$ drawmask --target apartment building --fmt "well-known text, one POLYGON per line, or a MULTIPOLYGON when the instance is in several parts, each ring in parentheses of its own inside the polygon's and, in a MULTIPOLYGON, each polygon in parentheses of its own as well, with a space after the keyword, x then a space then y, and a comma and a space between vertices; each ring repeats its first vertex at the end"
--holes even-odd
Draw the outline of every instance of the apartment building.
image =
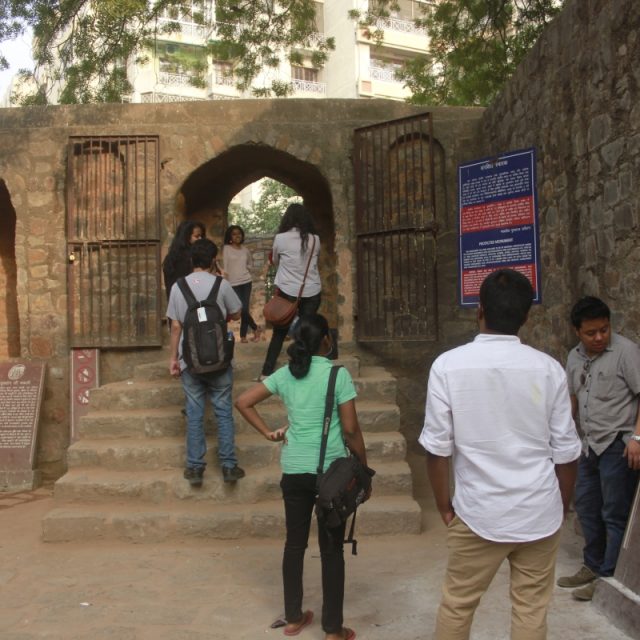
MULTIPOLYGON (((383 31, 383 43, 378 47, 348 14, 350 10, 366 10, 367 0, 316 0, 317 24, 320 38, 331 37, 335 38, 336 47, 324 68, 313 68, 310 54, 302 65, 293 65, 283 59, 278 69, 265 71, 254 80, 254 87, 266 86, 274 79, 291 82, 293 89, 292 98, 364 98, 373 97, 401 100, 408 97, 409 92, 396 77, 395 72, 408 59, 426 51, 427 37, 424 30, 416 26, 414 20, 422 15, 422 8, 433 3, 426 0, 399 0, 400 10, 395 12, 387 19, 379 21, 376 27, 383 31)), ((207 5, 207 22, 214 26, 209 28, 175 16, 166 15, 158 22, 179 22, 180 31, 159 37, 145 64, 129 64, 128 74, 134 90, 128 99, 133 102, 169 102, 189 100, 209 100, 251 97, 251 92, 240 93, 236 87, 232 64, 212 59, 207 54, 204 46, 208 39, 215 37, 212 3, 207 5), (197 79, 196 67, 206 68, 204 84, 197 79)))

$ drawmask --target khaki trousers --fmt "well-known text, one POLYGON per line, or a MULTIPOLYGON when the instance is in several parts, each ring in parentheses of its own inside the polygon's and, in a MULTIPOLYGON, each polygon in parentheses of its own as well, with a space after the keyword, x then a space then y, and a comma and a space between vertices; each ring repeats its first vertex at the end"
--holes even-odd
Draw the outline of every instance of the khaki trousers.
POLYGON ((449 555, 442 600, 438 611, 435 640, 468 640, 475 610, 503 561, 507 559, 510 565, 511 633, 511 640, 545 640, 547 632, 547 610, 554 586, 555 563, 560 537, 560 530, 549 537, 530 542, 516 543, 501 543, 486 540, 477 535, 461 520, 456 516, 449 526, 447 540, 449 555))

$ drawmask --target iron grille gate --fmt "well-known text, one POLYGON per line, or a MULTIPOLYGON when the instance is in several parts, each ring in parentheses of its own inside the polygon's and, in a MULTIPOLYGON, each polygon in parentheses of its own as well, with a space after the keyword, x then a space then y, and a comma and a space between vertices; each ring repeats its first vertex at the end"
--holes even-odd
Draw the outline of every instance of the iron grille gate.
POLYGON ((69 298, 68 307, 71 347, 111 348, 161 345, 160 241, 159 188, 159 141, 157 136, 101 136, 97 137, 70 137, 68 151, 67 190, 68 284, 69 298))
POLYGON ((356 192, 357 282, 357 336, 360 341, 437 339, 438 329, 437 323, 436 200, 432 118, 430 112, 355 130, 354 153, 356 192))

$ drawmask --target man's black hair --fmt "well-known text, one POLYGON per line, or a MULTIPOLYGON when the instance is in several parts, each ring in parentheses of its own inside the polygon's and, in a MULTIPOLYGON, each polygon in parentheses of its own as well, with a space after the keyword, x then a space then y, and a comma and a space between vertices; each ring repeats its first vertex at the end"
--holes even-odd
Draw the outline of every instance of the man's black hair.
POLYGON ((534 293, 532 285, 528 278, 521 273, 511 269, 500 269, 487 276, 480 287, 480 301, 483 311, 486 328, 495 332, 510 335, 516 335, 526 320, 533 301, 534 293))
POLYGON ((217 255, 218 251, 217 247, 210 239, 202 238, 193 243, 190 249, 193 268, 209 269, 217 255))
POLYGON ((571 311, 570 319, 572 324, 576 329, 580 329, 582 322, 585 320, 604 319, 610 320, 610 310, 607 304, 597 297, 591 296, 584 296, 576 302, 571 311))

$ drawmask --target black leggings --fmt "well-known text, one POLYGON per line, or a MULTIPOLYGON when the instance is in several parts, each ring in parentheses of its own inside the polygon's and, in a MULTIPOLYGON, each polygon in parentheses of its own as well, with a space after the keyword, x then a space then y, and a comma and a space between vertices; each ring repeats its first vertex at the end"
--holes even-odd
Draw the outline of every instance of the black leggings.
POLYGON ((256 332, 257 326, 250 313, 250 303, 252 287, 252 282, 248 282, 240 285, 232 286, 233 289, 240 299, 242 305, 240 331, 240 337, 242 338, 246 337, 248 328, 256 332))
MULTIPOLYGON (((283 474, 280 484, 284 500, 286 521, 286 539, 282 567, 285 608, 285 617, 288 622, 297 622, 302 619, 303 581, 304 554, 307 547, 316 494, 316 474, 283 474)), ((345 569, 343 551, 345 523, 336 528, 328 529, 318 520, 318 538, 321 560, 323 604, 322 609, 322 627, 325 633, 340 633, 343 626, 343 612, 345 569)))
MULTIPOLYGON (((286 336, 291 324, 284 326, 274 326, 272 335, 262 369, 262 375, 268 376, 274 371, 278 357, 281 351, 286 336)), ((321 298, 321 292, 313 296, 300 298, 298 309, 298 316, 315 314, 320 306, 321 298)), ((297 298, 278 292, 280 296, 292 301, 297 298)))

